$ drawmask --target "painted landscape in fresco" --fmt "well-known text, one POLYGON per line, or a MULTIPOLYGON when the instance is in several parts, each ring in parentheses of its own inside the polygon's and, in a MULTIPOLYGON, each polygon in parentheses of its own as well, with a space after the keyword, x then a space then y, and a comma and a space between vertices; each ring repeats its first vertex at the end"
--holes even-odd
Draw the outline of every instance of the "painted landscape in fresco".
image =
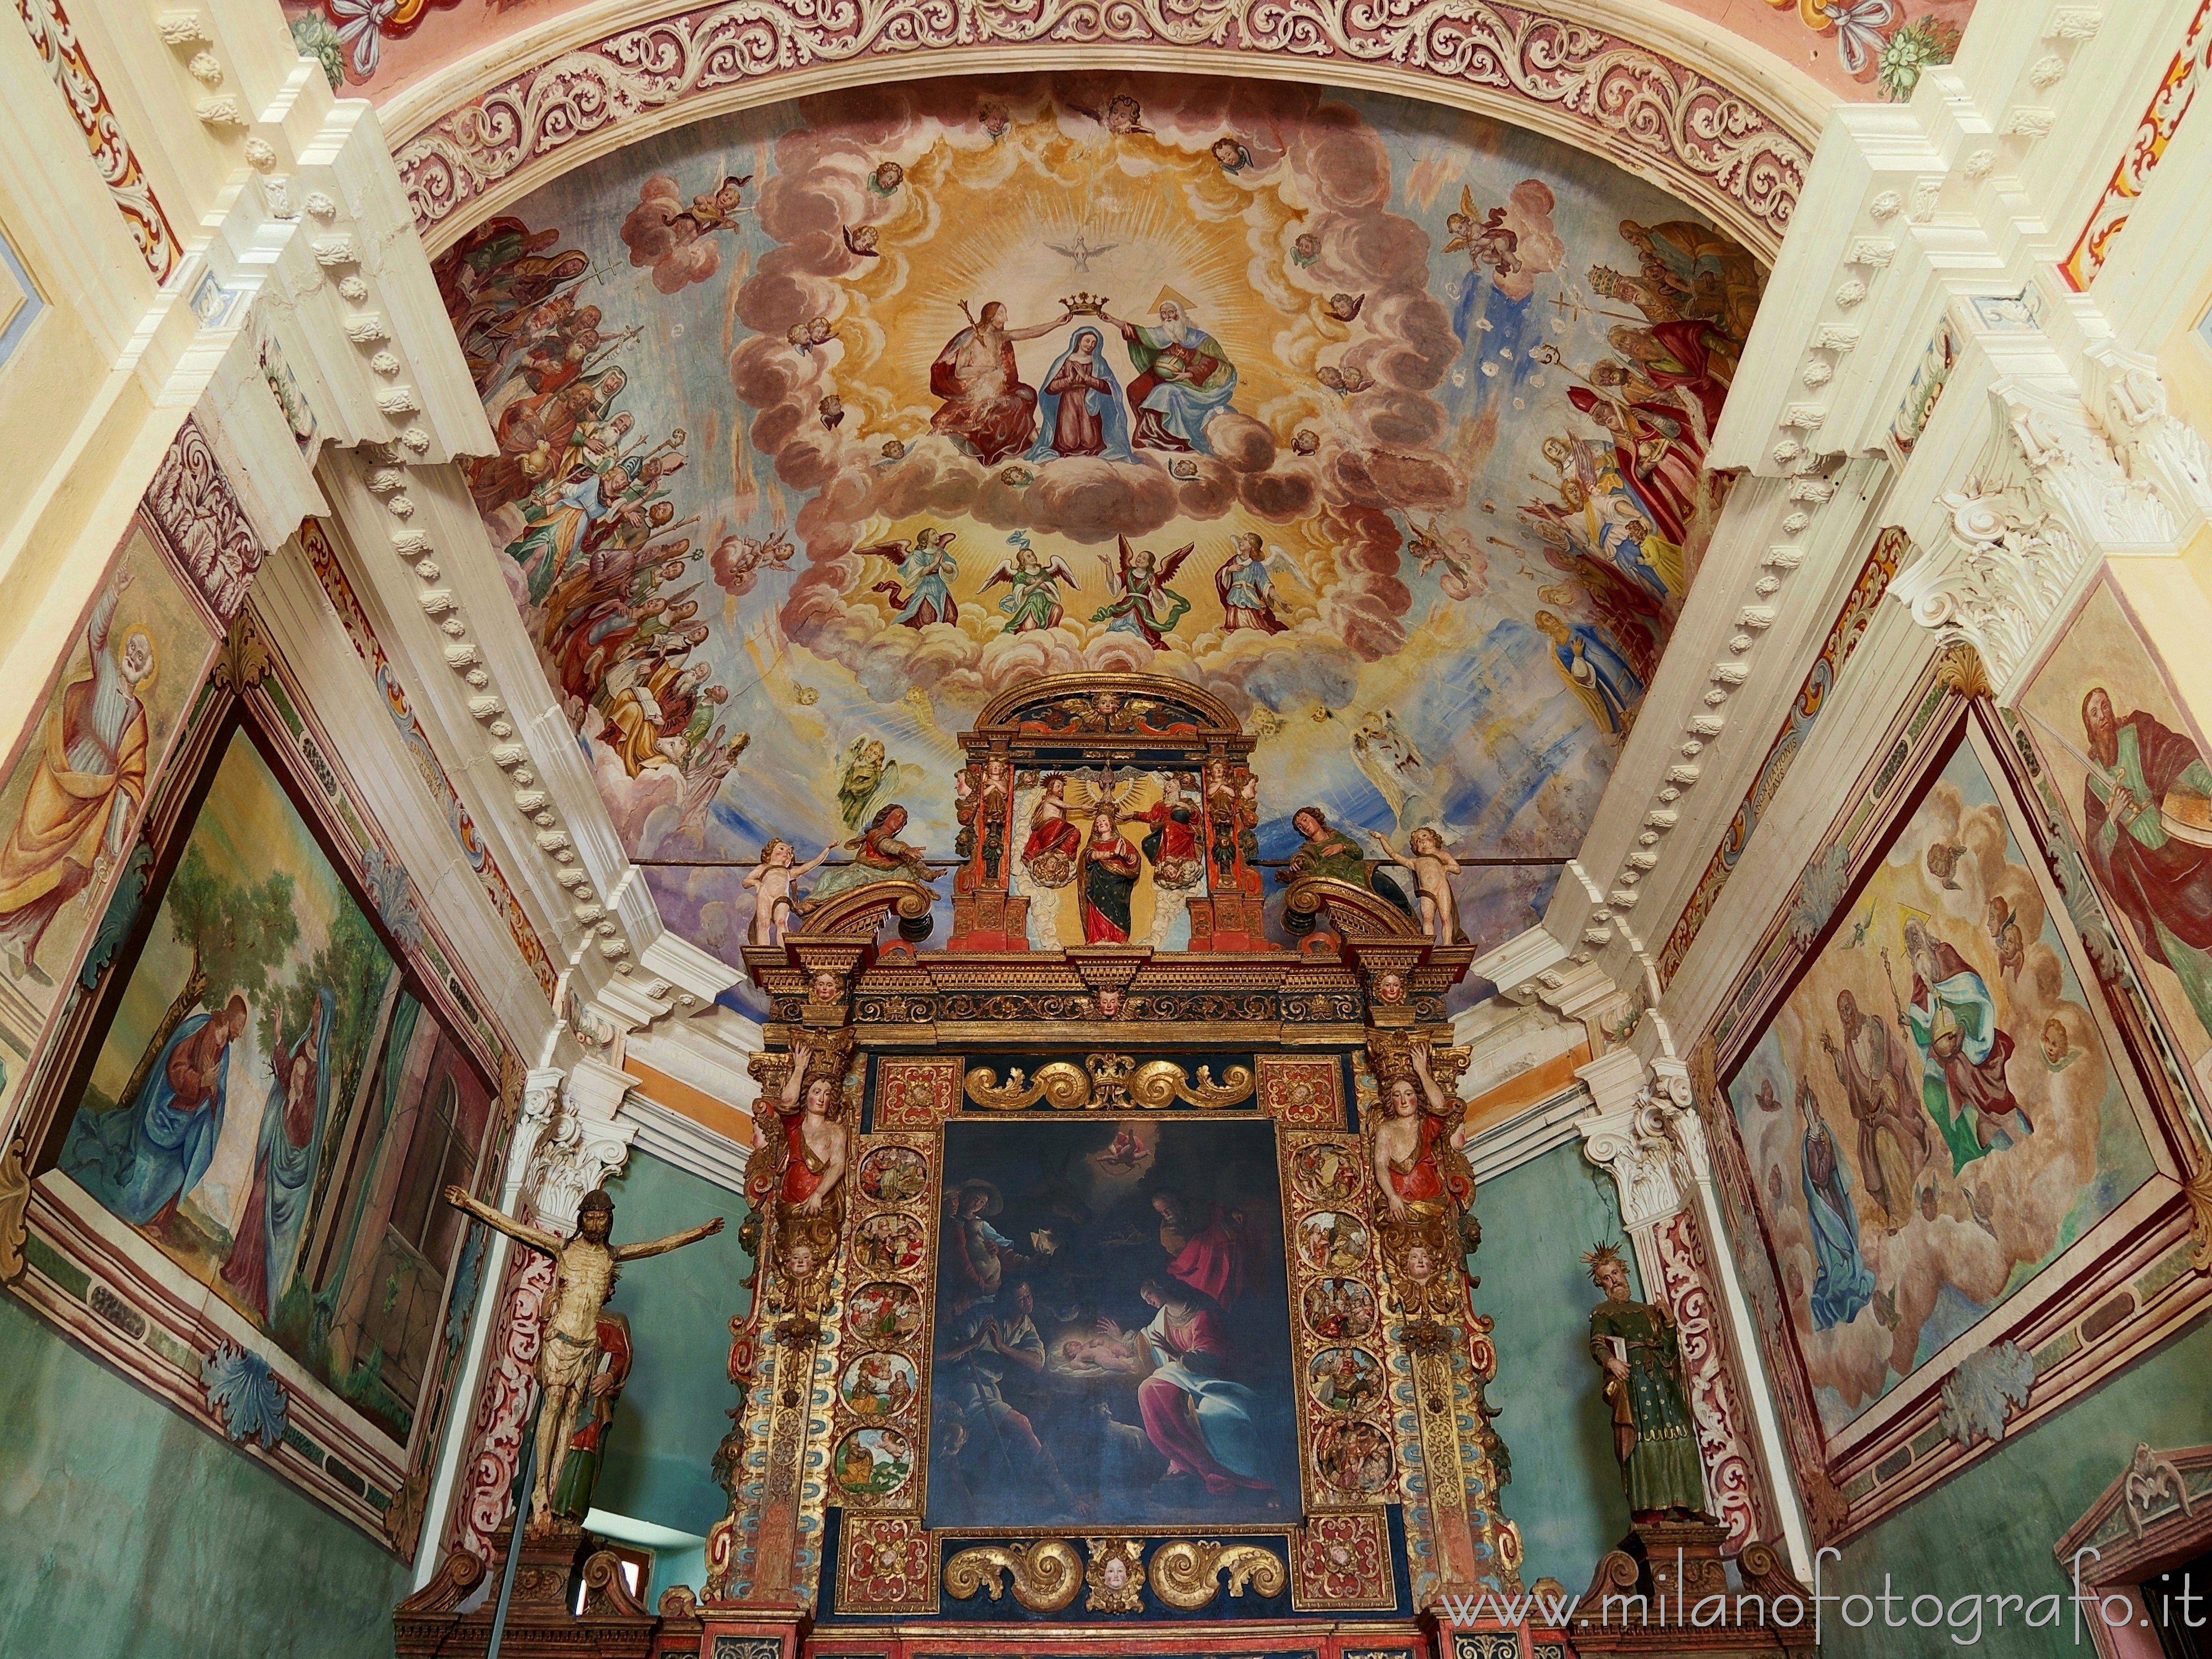
MULTIPOLYGON (((1304 87, 1071 78, 931 83, 810 100, 697 125, 580 168, 463 238, 437 270, 501 447, 471 478, 514 595, 628 846, 653 859, 753 860, 774 835, 842 865, 890 807, 904 811, 900 845, 941 859, 955 838, 956 734, 988 695, 1038 674, 1082 669, 1173 672, 1223 696, 1256 735, 1262 855, 1294 850, 1293 810, 1311 801, 1370 854, 1428 826, 1446 849, 1562 859, 1577 844, 1670 630, 1720 502, 1700 468, 1760 291, 1750 256, 1666 198, 1601 161, 1467 114, 1304 87)), ((649 870, 663 915, 710 950, 734 951, 752 911, 715 868, 649 870)), ((1542 863, 1456 876, 1463 931, 1486 945, 1532 923, 1558 872, 1542 863)))
POLYGON ((1960 744, 1836 920, 1832 931, 1727 1085, 1790 1316, 1827 1432, 1840 1431, 2027 1281, 2154 1173, 2138 1116, 2070 955, 2063 906, 2022 854, 1984 760, 1972 739, 1960 744))
POLYGON ((489 1096, 452 1041, 404 988, 399 969, 246 732, 229 738, 137 962, 131 964, 58 1161, 62 1172, 403 1443, 438 1335, 438 1320, 462 1231, 435 1196, 446 1180, 471 1180, 490 1111, 489 1096))
POLYGON ((1152 1121, 957 1122, 948 1126, 931 1393, 927 1506, 932 1527, 1278 1522, 1299 1507, 1281 1215, 1273 1126, 1262 1121, 1152 1121))
POLYGON ((2212 770, 2152 656, 2108 583, 2099 581, 2021 700, 2021 708, 2078 847, 2084 850, 2090 876, 2178 1049, 2208 1097, 2212 1097, 2212 845, 2208 845, 2205 804, 2212 796, 2212 770))

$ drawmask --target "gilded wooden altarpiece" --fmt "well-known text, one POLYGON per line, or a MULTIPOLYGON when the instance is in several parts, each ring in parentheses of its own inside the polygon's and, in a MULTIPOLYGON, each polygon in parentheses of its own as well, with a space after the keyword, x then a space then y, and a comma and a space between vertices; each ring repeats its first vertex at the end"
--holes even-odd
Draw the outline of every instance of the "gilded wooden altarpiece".
MULTIPOLYGON (((702 1614, 710 1631, 787 1631, 811 1618, 810 1651, 860 1654, 1014 1638, 1030 1652, 1139 1623, 1161 1649, 1208 1650, 1235 1629, 1238 1651, 1418 1651, 1416 1614, 1442 1595, 1519 1585, 1520 1539, 1499 1503, 1504 1460, 1484 1399, 1497 1360, 1466 1269, 1471 1183, 1395 1209, 1378 1186, 1376 1134, 1393 1110, 1434 1111, 1417 1144, 1438 1170, 1452 1161, 1446 1114, 1468 1053, 1450 1048, 1442 1000, 1471 952, 1437 945, 1347 881, 1290 882, 1288 902, 1325 927, 1297 951, 1259 939, 1257 869, 1247 948, 1168 954, 1121 943, 1030 949, 1001 903, 988 931, 987 837, 1005 868, 1011 830, 982 825, 953 884, 965 949, 920 951, 934 894, 895 879, 837 894, 780 945, 745 952, 775 1013, 759 1059, 761 1140, 795 1176, 763 1176, 750 1220, 760 1270, 753 1313, 735 1323, 731 1374, 744 1393, 720 1459, 733 1507, 709 1539, 702 1614), (1233 1330, 1249 1390, 1214 1389, 1197 1412, 1209 1474, 1194 1481, 1120 1387, 1144 1318, 1195 1352, 1233 1330), (1079 1417, 963 1369, 989 1325, 1093 1416, 1079 1417), (789 1126, 807 1108, 834 1114, 848 1132, 842 1180, 810 1208, 823 1167, 789 1126), (954 1277, 970 1240, 990 1239, 990 1282, 954 1277), (975 1477, 1028 1457, 1030 1489, 1000 1491, 975 1477)), ((1145 684, 1092 675, 1079 687, 1048 683, 977 730, 1018 732, 1048 702, 1061 765, 1128 766, 1139 733, 1106 729, 1145 684)), ((1200 770, 1206 752, 1235 753, 1234 726, 1181 693, 1151 765, 1200 770)), ((1222 889, 1246 892, 1231 845, 1222 889)))

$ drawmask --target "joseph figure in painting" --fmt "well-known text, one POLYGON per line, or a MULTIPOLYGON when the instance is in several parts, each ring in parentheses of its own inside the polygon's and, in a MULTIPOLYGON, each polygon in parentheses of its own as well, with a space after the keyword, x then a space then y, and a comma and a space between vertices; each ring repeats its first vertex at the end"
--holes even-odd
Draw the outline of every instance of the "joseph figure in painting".
POLYGON ((1583 1256, 1592 1280, 1607 1296, 1590 1315, 1590 1350, 1606 1375, 1605 1395, 1611 1406, 1614 1439, 1633 1522, 1706 1516, 1702 1466, 1687 1401, 1676 1327, 1663 1306, 1638 1303, 1630 1297, 1626 1265, 1614 1247, 1601 1243, 1583 1256))
POLYGON ((546 1298, 542 1320, 544 1336, 537 1366, 542 1401, 536 1426, 537 1471, 530 1511, 532 1529, 544 1530, 551 1525, 555 1488, 563 1471, 564 1457, 600 1370, 602 1309, 614 1289, 620 1263, 665 1253, 723 1231, 723 1218, 652 1241, 620 1247, 608 1245, 614 1206, 603 1188, 586 1193, 579 1205, 577 1234, 568 1239, 516 1220, 455 1185, 446 1187, 444 1199, 501 1233, 554 1258, 556 1279, 546 1298))
POLYGON ((2212 1036, 2212 774, 2192 741, 2141 710, 2117 719, 2108 692, 2099 686, 2083 698, 2082 716, 2090 756, 2104 771, 2089 773, 2084 783, 2083 819, 2088 862, 2106 897, 2125 915, 2148 957, 2173 971, 2200 1024, 2212 1036))

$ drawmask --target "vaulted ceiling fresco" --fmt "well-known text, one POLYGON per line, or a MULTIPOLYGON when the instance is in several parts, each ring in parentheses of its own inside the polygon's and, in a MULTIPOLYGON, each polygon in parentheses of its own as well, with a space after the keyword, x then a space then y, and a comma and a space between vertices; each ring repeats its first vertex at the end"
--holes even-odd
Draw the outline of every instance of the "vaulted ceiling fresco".
POLYGON ((752 908, 733 868, 781 835, 805 858, 854 840, 887 804, 908 810, 907 842, 952 852, 958 733, 989 696, 1040 675, 1091 668, 1173 674, 1220 696, 1256 735, 1262 857, 1296 845, 1291 814, 1308 803, 1370 844, 1431 827, 1456 857, 1461 926, 1481 946, 1532 924, 1594 811, 1719 511, 1721 485, 1700 467, 1759 293, 1753 260, 1683 207, 1607 164, 1512 128, 1425 106, 1285 83, 1080 77, 922 82, 784 105, 663 133, 587 164, 475 229, 440 261, 441 281, 501 447, 471 468, 472 488, 513 592, 620 830, 672 926, 732 960, 752 908))
MULTIPOLYGON (((1950 62, 1976 0, 1673 0, 1662 9, 1703 19, 1776 56, 1845 98, 1900 100, 1908 97, 1923 69, 1950 62)), ((387 99, 417 85, 440 69, 494 46, 520 29, 538 27, 585 7, 585 0, 283 0, 300 50, 322 64, 334 87, 387 99)), ((761 6, 672 1, 659 13, 708 25, 718 12, 761 16, 761 6)), ((623 9, 621 27, 634 27, 643 15, 634 6, 623 9)), ((1510 16, 1528 16, 1522 8, 1500 7, 1510 16)), ((1583 9, 1564 5, 1556 9, 1569 16, 1583 9)))

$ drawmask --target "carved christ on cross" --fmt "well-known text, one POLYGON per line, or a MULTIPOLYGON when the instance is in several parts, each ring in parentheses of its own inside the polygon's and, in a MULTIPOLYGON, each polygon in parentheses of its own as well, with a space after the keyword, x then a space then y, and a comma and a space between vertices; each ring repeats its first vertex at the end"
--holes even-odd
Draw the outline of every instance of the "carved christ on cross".
POLYGON ((668 1252, 723 1231, 724 1218, 652 1241, 613 1248, 607 1243, 613 1216, 612 1200, 601 1189, 586 1194, 579 1207, 577 1235, 569 1240, 518 1221, 451 1184, 443 1194, 447 1202, 471 1214, 501 1233, 554 1258, 557 1276, 545 1299, 537 1372, 542 1397, 537 1427, 538 1467, 528 1525, 535 1531, 550 1525, 552 1495, 565 1452, 599 1366, 598 1316, 614 1289, 619 1263, 668 1252))

